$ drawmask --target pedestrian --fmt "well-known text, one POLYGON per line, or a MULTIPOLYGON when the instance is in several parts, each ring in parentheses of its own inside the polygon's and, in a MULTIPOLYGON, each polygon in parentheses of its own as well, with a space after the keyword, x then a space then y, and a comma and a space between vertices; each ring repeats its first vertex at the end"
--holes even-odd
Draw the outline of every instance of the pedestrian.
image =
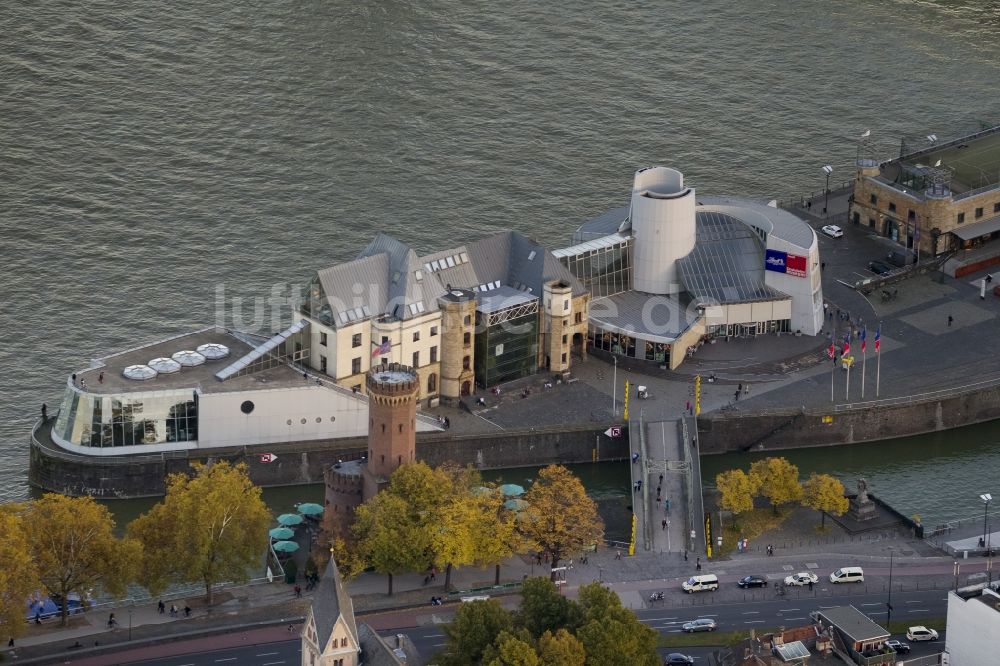
POLYGON ((662 529, 665 530, 667 526, 667 522, 664 518, 661 522, 662 529))
POLYGON ((741 383, 738 384, 737 393, 742 393, 743 391, 743 384, 741 383))
POLYGON ((114 628, 116 624, 116 620, 115 619, 113 611, 109 616, 107 623, 107 627, 110 629, 114 628))
POLYGON ((296 597, 300 597, 302 596, 302 592, 301 588, 302 587, 297 584, 296 584, 293 589, 296 597))
POLYGON ((36 625, 40 625, 41 623, 41 619, 40 612, 36 611, 35 618, 34 616, 34 621, 36 625))
POLYGON ((642 480, 641 479, 637 481, 637 488, 640 492, 641 490, 642 484, 642 480))
POLYGON ((748 539, 744 538, 743 541, 743 549, 744 553, 749 551, 748 539))
POLYGON ((747 384, 744 387, 744 396, 748 397, 750 392, 750 386, 751 385, 747 384))
POLYGON ((48 420, 47 419, 47 405, 46 403, 42 403, 41 408, 41 413, 43 422, 48 420))
POLYGON ((616 555, 615 559, 617 560, 621 560, 622 558, 622 553, 620 549, 616 551, 616 555))
POLYGON ((185 605, 184 610, 185 617, 190 617, 191 612, 191 608, 189 606, 185 605))
POLYGON ((686 401, 685 411, 690 411, 691 405, 690 400, 686 401))
POLYGON ((662 473, 659 476, 659 483, 662 484, 664 476, 662 473))
POLYGON ((293 624, 289 624, 287 628, 287 631, 291 634, 294 630, 293 624))
POLYGON ((158 613, 160 614, 164 614, 165 612, 165 605, 163 601, 159 599, 158 604, 158 613))
POLYGON ((177 617, 178 613, 178 612, 177 608, 175 604, 172 604, 170 608, 169 613, 170 617, 177 617))
POLYGON ((102 384, 103 382, 104 377, 104 373, 102 370, 99 374, 98 378, 98 382, 102 384))
POLYGON ((811 200, 809 201, 807 201, 806 206, 807 206, 807 210, 810 210, 811 212, 811 200))
POLYGON ((701 571, 702 570, 702 566, 700 562, 700 557, 698 557, 697 560, 696 565, 696 569, 697 571, 701 571))
POLYGON ((683 552, 684 556, 684 560, 685 562, 688 561, 688 554, 686 550, 686 548, 683 552))
POLYGON ((657 488, 657 493, 658 499, 661 493, 661 486, 658 485, 657 488))
POLYGON ((665 506, 665 512, 669 513, 670 507, 670 499, 668 498, 664 500, 665 506))
POLYGON ((740 395, 741 393, 741 389, 737 389, 735 393, 734 400, 734 402, 739 400, 740 395))
POLYGON ((8 642, 8 647, 12 649, 15 647, 15 642, 13 637, 10 637, 9 641, 8 642))
POLYGON ((949 327, 951 327, 953 322, 954 321, 952 316, 950 314, 947 319, 948 328, 949 327))
MULTIPOLYGON (((825 262, 821 262, 821 271, 824 270, 825 270, 825 262)), ((824 309, 826 308, 826 304, 824 304, 824 309)))
POLYGON ((743 543, 742 539, 737 539, 737 544, 738 552, 741 553, 743 552, 743 543))
POLYGON ((808 587, 811 592, 813 589, 813 581, 810 579, 808 583, 808 587))
POLYGON ((638 462, 639 457, 639 453, 637 452, 633 452, 632 456, 632 460, 633 464, 637 462, 638 462))

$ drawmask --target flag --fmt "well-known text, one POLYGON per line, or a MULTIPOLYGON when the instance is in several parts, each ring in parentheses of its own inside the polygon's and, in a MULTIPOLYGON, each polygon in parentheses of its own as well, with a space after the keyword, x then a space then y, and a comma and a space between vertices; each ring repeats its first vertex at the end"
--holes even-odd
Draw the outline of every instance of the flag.
POLYGON ((391 343, 388 339, 373 349, 371 356, 374 357, 382 355, 388 354, 391 349, 391 343))
POLYGON ((850 352, 850 333, 846 333, 844 337, 844 343, 843 347, 842 356, 848 356, 850 352))
POLYGON ((866 138, 870 136, 872 130, 868 129, 861 135, 861 138, 866 138))
POLYGON ((863 327, 859 335, 861 346, 861 350, 864 355, 866 348, 866 339, 867 335, 866 331, 866 327, 863 327))
POLYGON ((877 328, 874 339, 874 348, 877 354, 880 352, 880 324, 877 328))
POLYGON ((828 356, 831 360, 835 358, 836 351, 834 341, 834 337, 832 333, 828 336, 830 344, 827 352, 828 356))

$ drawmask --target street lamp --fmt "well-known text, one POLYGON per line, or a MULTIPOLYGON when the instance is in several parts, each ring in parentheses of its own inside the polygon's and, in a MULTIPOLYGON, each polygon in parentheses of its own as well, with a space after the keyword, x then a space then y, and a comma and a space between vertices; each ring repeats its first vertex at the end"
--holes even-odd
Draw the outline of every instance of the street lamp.
POLYGON ((128 611, 129 621, 128 640, 131 641, 132 637, 132 610, 131 607, 128 611))
POLYGON ((892 580, 893 564, 893 559, 894 549, 890 547, 888 548, 890 555, 890 565, 888 589, 888 596, 886 604, 887 614, 886 623, 887 627, 891 621, 891 613, 893 609, 891 603, 892 580))
POLYGON ((613 416, 616 417, 617 415, 617 401, 616 397, 617 393, 617 356, 612 351, 613 355, 614 366, 613 383, 613 416))
POLYGON ((829 183, 831 175, 833 171, 833 167, 830 165, 826 165, 822 167, 822 171, 824 172, 826 177, 825 198, 823 213, 826 214, 828 209, 828 203, 830 188, 829 183))
POLYGON ((989 507, 992 497, 989 493, 980 494, 980 498, 984 501, 984 527, 983 544, 986 545, 989 535, 987 530, 988 518, 988 511, 989 507))

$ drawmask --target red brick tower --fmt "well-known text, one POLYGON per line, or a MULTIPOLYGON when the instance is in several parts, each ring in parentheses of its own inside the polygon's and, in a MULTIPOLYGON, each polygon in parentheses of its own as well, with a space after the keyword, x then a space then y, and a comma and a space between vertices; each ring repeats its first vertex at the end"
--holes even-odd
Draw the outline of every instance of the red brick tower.
POLYGON ((402 464, 415 461, 416 406, 419 392, 419 379, 415 369, 401 364, 393 363, 374 367, 366 374, 366 384, 369 401, 368 459, 364 468, 363 501, 373 497, 388 481, 389 476, 402 464))

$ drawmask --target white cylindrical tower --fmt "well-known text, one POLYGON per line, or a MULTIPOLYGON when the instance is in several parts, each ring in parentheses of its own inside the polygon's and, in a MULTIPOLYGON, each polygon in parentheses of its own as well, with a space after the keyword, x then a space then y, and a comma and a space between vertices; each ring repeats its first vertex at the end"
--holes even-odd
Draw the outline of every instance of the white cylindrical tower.
POLYGON ((631 223, 634 239, 633 288, 638 291, 655 294, 672 294, 681 291, 676 261, 693 251, 696 237, 695 212, 695 190, 684 186, 682 173, 674 169, 663 167, 651 167, 636 171, 631 202, 631 223))

